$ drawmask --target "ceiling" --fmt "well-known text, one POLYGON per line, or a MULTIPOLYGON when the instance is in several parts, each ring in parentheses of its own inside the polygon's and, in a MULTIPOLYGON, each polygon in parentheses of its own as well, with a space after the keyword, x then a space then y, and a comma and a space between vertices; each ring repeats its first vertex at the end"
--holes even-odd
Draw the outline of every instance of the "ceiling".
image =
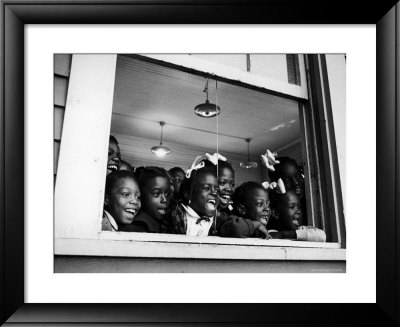
POLYGON ((267 148, 275 151, 300 139, 299 119, 297 102, 246 88, 218 81, 218 91, 216 100, 215 80, 209 80, 209 98, 212 103, 217 102, 221 108, 221 112, 218 118, 202 118, 195 115, 194 110, 195 106, 205 101, 206 95, 203 91, 206 81, 204 77, 124 56, 118 56, 117 64, 111 133, 131 135, 159 141, 161 128, 158 122, 165 121, 163 137, 163 144, 168 147, 168 143, 180 143, 194 147, 215 149, 218 140, 219 151, 247 156, 247 146, 244 138, 252 138, 250 145, 251 156, 263 154, 267 148), (218 127, 218 137, 215 135, 218 127))

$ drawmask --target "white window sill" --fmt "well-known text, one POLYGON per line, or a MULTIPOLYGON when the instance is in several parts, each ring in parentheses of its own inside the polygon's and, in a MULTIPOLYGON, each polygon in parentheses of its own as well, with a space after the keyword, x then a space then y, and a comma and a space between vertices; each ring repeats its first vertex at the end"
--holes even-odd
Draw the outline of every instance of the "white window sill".
POLYGON ((214 237, 209 236, 204 238, 190 237, 183 235, 175 235, 143 233, 103 232, 98 233, 97 239, 67 238, 55 238, 55 255, 97 256, 118 257, 141 257, 164 258, 220 259, 251 260, 299 260, 332 261, 346 261, 346 250, 341 248, 339 243, 304 242, 288 240, 266 240, 249 238, 245 239, 214 237))

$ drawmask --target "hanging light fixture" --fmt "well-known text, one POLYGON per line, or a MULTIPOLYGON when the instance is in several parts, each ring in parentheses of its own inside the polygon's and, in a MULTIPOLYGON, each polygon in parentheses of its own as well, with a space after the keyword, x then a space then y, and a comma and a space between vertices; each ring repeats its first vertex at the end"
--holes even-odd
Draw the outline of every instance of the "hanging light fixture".
POLYGON ((161 135, 160 144, 159 146, 155 146, 151 148, 151 151, 155 154, 160 157, 163 157, 171 152, 169 148, 162 145, 163 129, 164 124, 165 126, 165 122, 162 121, 159 123, 161 127, 161 135))
POLYGON ((206 102, 198 105, 194 108, 195 114, 201 117, 208 118, 217 116, 220 112, 220 107, 217 105, 209 102, 208 97, 208 77, 206 83, 204 90, 202 91, 206 93, 206 102))
POLYGON ((248 147, 248 154, 247 161, 245 162, 241 162, 240 165, 241 168, 247 168, 245 169, 256 168, 258 165, 258 163, 253 161, 250 161, 250 157, 249 146, 251 139, 252 138, 246 138, 245 140, 247 143, 248 147))

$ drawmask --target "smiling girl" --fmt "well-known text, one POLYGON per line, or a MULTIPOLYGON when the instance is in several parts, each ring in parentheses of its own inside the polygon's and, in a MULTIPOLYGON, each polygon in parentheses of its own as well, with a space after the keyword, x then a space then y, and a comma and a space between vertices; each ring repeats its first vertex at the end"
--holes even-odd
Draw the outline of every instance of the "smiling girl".
POLYGON ((174 232, 178 234, 185 234, 189 236, 205 237, 209 235, 211 227, 213 223, 218 203, 218 197, 219 189, 217 177, 217 169, 215 165, 203 165, 197 169, 192 170, 189 177, 184 180, 180 188, 181 200, 172 212, 172 221, 174 232))
POLYGON ((281 238, 298 240, 303 241, 326 242, 326 235, 323 230, 310 226, 304 226, 305 218, 302 213, 301 205, 299 197, 295 189, 288 189, 285 194, 274 194, 272 200, 274 214, 268 225, 272 238, 281 238))
POLYGON ((170 232, 169 221, 167 215, 171 197, 171 193, 169 177, 165 169, 158 167, 141 167, 138 171, 137 179, 138 177, 139 186, 142 196, 141 200, 142 206, 140 212, 130 225, 125 225, 120 231, 135 232, 160 233, 166 233, 170 232))
POLYGON ((120 163, 121 159, 121 155, 120 150, 117 139, 112 135, 110 135, 109 140, 108 156, 107 163, 107 175, 114 171, 118 170, 119 168, 120 163))
POLYGON ((111 231, 118 231, 122 226, 131 224, 138 212, 141 206, 139 186, 135 177, 132 173, 125 171, 112 171, 107 177, 106 182, 104 206, 104 213, 102 223, 102 230, 111 231))
MULTIPOLYGON (((228 218, 232 213, 233 208, 231 204, 233 203, 232 197, 234 192, 234 188, 235 184, 234 179, 234 170, 231 164, 224 160, 218 160, 218 167, 217 165, 218 173, 218 181, 219 191, 217 211, 215 217, 211 230, 209 235, 219 236, 221 226, 230 219, 228 218)), ((207 166, 214 166, 210 161, 206 161, 205 164, 207 166)))

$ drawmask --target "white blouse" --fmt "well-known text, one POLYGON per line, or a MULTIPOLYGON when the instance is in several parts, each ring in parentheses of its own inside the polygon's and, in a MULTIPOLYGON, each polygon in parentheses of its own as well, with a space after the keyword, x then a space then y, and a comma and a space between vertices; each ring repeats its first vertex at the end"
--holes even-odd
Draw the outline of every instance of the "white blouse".
POLYGON ((185 210, 186 219, 187 223, 186 235, 191 236, 201 237, 205 237, 208 236, 209 231, 213 223, 213 217, 210 217, 208 221, 204 219, 198 220, 201 218, 190 206, 186 206, 182 204, 182 205, 185 210))

